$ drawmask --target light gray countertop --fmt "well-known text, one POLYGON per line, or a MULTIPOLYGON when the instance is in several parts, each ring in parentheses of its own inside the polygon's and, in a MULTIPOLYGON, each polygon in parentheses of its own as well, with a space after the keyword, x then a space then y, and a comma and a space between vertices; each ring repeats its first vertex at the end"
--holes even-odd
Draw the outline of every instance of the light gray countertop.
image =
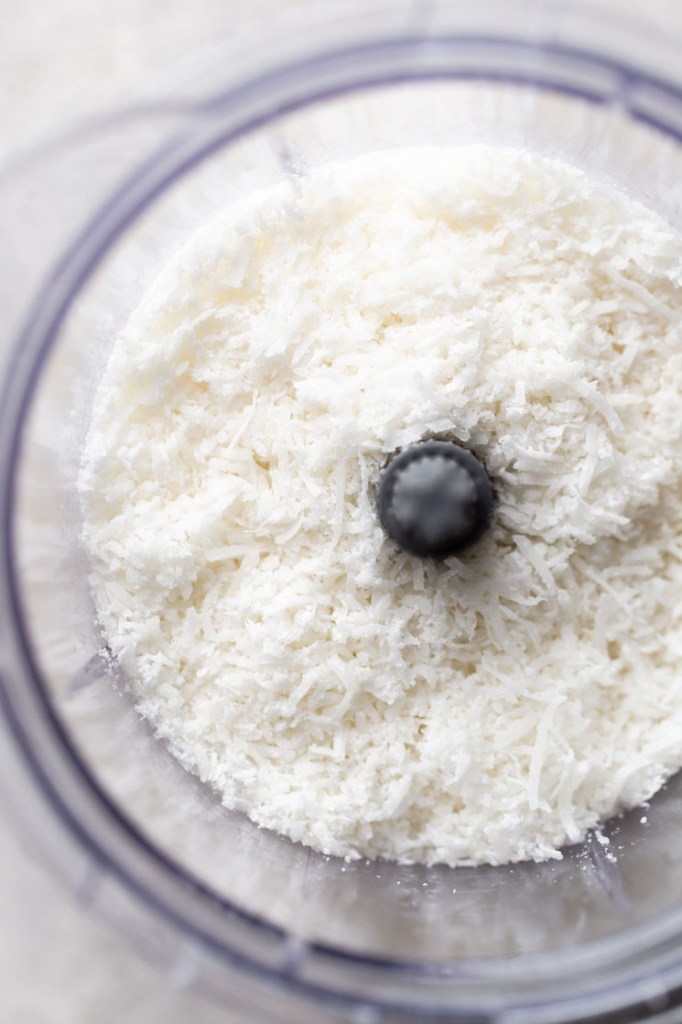
MULTIPOLYGON (((26 0, 11 5, 6 0, 0 10, 0 163, 10 154, 60 130, 81 117, 118 105, 144 87, 146 82, 197 47, 206 45, 248 23, 296 3, 311 6, 314 0, 135 0, 26 0)), ((120 938, 83 913, 47 874, 33 863, 0 810, 0 887, 2 911, 0 929, 0 1021, 16 1024, 227 1024, 235 1018, 187 993, 171 990, 165 981, 127 949, 120 938)), ((639 7, 662 26, 682 25, 681 0, 608 0, 615 6, 639 7)))

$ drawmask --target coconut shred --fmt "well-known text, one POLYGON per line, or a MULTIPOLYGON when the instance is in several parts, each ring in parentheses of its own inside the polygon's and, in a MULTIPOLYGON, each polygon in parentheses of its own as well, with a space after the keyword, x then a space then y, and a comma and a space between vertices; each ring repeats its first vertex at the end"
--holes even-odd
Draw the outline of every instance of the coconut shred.
POLYGON ((454 865, 548 859, 618 811, 649 799, 682 763, 682 240, 663 220, 631 198, 560 163, 517 151, 474 147, 391 151, 327 166, 255 194, 194 235, 166 267, 118 337, 96 395, 81 471, 85 539, 102 633, 142 714, 182 764, 253 821, 328 854, 454 865), (383 532, 376 509, 377 484, 388 457, 413 443, 444 437, 476 453, 493 483, 494 505, 489 528, 469 550, 437 561, 403 552, 383 532))

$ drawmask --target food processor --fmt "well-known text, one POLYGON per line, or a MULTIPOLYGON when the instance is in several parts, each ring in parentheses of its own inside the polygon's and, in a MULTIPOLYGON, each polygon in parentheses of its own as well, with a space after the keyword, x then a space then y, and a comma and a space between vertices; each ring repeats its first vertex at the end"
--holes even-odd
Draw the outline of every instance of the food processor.
POLYGON ((494 0, 355 0, 284 19, 239 42, 212 47, 176 81, 130 107, 55 142, 0 174, 4 333, 0 415, 0 618, 1 788, 38 856, 62 877, 84 908, 115 926, 176 985, 190 986, 227 1006, 242 1007, 251 1020, 365 1024, 448 1021, 464 1024, 555 1024, 682 1019, 682 779, 674 778, 649 806, 631 811, 549 862, 455 869, 328 858, 259 828, 230 810, 175 762, 137 714, 99 632, 89 590, 76 481, 95 388, 116 335, 176 246, 233 200, 331 159, 417 144, 518 146, 559 158, 631 194, 682 230, 682 71, 679 39, 657 33, 622 7, 617 15, 596 4, 494 0))

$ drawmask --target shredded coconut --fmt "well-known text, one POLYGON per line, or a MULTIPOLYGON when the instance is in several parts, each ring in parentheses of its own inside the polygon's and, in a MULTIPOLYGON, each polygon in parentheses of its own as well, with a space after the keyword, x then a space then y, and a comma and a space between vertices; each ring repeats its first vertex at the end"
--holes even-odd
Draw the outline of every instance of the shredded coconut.
POLYGON ((682 765, 682 316, 682 242, 660 218, 626 196, 562 164, 517 151, 471 147, 387 152, 322 167, 251 197, 196 234, 167 266, 116 342, 96 398, 80 476, 92 586, 105 639, 117 658, 139 709, 182 763, 255 822, 329 854, 464 865, 550 858, 622 808, 643 803, 682 765), (497 493, 492 526, 471 551, 438 563, 401 553, 382 533, 375 508, 376 481, 388 455, 427 436, 447 437, 472 449, 487 467, 497 493))

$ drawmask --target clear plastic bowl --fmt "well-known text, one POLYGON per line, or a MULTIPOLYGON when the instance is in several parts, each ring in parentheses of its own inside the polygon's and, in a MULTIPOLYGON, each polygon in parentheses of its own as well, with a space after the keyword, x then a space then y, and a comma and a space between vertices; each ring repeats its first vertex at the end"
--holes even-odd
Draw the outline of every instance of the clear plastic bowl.
POLYGON ((440 1020, 529 1024, 533 1022, 675 1020, 682 1001, 682 783, 676 779, 647 807, 608 826, 609 847, 593 835, 559 861, 494 868, 431 869, 328 859, 259 829, 226 809, 168 756, 137 716, 101 654, 79 538, 79 511, 74 482, 94 388, 113 339, 162 263, 183 237, 233 198, 321 161, 378 148, 420 143, 520 145, 562 158, 622 187, 682 227, 682 73, 678 40, 653 36, 645 25, 568 3, 377 3, 336 5, 313 20, 290 22, 237 48, 210 50, 184 84, 46 150, 2 177, 3 312, 6 331, 17 336, 5 370, 0 419, 0 671, 2 784, 38 851, 65 879, 84 905, 114 923, 174 981, 246 1008, 256 1020, 381 1022, 440 1020))

